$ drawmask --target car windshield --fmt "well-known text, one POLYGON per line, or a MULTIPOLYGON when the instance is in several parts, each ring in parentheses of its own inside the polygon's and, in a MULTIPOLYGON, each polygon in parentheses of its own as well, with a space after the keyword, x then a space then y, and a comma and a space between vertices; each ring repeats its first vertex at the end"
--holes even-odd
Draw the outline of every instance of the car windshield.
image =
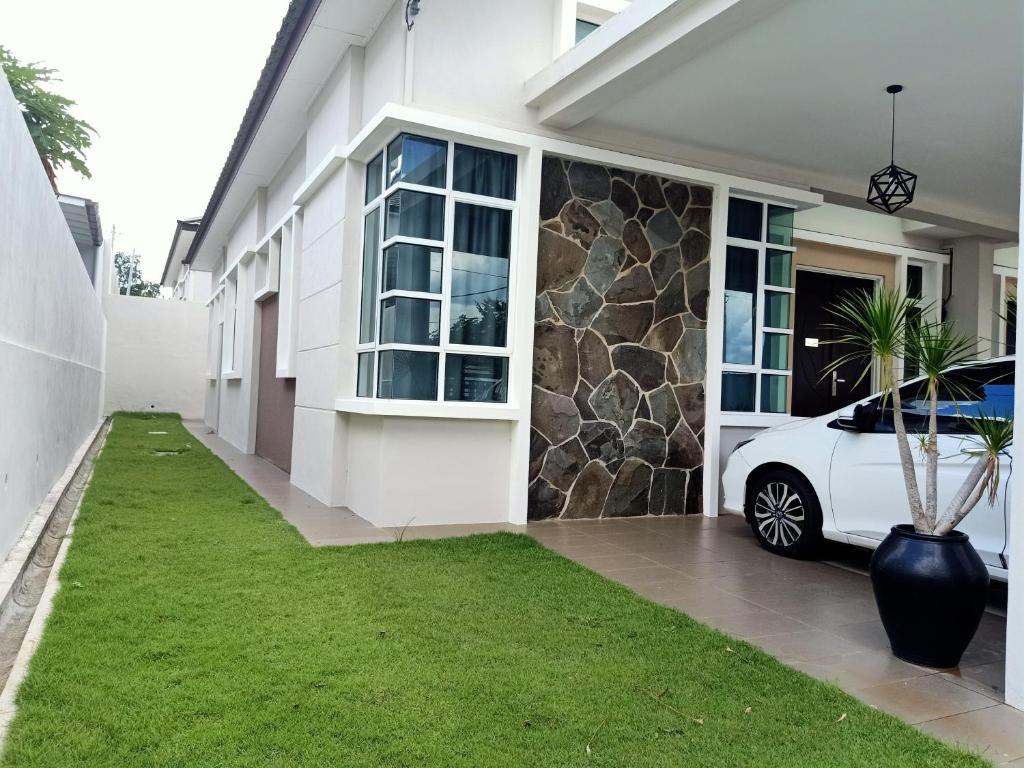
MULTIPOLYGON (((939 431, 945 433, 968 433, 972 431, 966 420, 974 418, 1011 419, 1014 411, 1014 361, 998 361, 991 363, 973 365, 951 371, 945 374, 939 388, 937 414, 939 431)), ((911 382, 900 387, 901 409, 908 432, 927 432, 930 407, 926 381, 911 382)), ((875 431, 893 431, 891 399, 881 413, 875 431)))

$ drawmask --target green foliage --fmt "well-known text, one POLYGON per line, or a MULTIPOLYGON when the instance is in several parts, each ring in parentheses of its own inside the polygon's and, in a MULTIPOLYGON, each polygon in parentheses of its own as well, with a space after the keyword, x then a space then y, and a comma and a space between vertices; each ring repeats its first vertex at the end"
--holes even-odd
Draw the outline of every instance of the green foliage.
POLYGON ((40 157, 55 170, 67 165, 87 178, 92 176, 86 164, 85 152, 91 145, 95 129, 88 123, 74 116, 70 110, 76 103, 50 90, 49 84, 60 81, 55 70, 33 63, 23 64, 7 49, 0 44, 0 65, 9 82, 15 97, 21 106, 26 124, 40 157))
POLYGON ((987 461, 988 472, 986 476, 986 482, 983 487, 990 505, 996 502, 998 489, 1000 481, 999 464, 1000 456, 1006 454, 1013 442, 1013 435, 1014 423, 1012 419, 986 418, 982 417, 965 419, 975 434, 975 440, 987 461))
POLYGON ((160 284, 142 279, 141 275, 140 258, 136 253, 129 254, 118 251, 114 257, 114 266, 118 283, 118 294, 146 297, 160 297, 160 284))
POLYGON ((2 765, 21 768, 279 767, 372 766, 433 768, 553 767, 838 768, 982 768, 986 764, 783 664, 749 644, 734 640, 565 559, 526 536, 511 534, 341 547, 314 547, 171 415, 117 415, 81 507, 50 618, 18 697, 17 713, 6 740, 2 765))
POLYGON ((895 385, 893 362, 907 355, 907 331, 913 324, 909 322, 918 306, 918 302, 894 288, 882 288, 874 292, 855 291, 841 297, 828 311, 838 319, 830 326, 839 331, 839 336, 831 343, 848 345, 849 349, 828 366, 824 373, 828 374, 851 362, 859 363, 861 370, 857 384, 868 375, 876 359, 882 362, 882 388, 884 393, 895 385))

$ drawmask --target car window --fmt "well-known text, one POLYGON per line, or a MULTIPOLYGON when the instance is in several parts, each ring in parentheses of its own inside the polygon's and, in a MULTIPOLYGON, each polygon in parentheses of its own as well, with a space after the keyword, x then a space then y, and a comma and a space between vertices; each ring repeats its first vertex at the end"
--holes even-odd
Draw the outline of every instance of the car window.
MULTIPOLYGON (((938 394, 937 425, 940 434, 969 434, 973 432, 966 420, 979 417, 1009 419, 1013 417, 1014 365, 1012 361, 1003 361, 996 363, 982 364, 953 371, 947 374, 938 394)), ((900 387, 903 417, 908 433, 927 433, 930 405, 925 382, 911 382, 900 387)), ((894 427, 890 400, 880 413, 875 432, 893 432, 894 427)))

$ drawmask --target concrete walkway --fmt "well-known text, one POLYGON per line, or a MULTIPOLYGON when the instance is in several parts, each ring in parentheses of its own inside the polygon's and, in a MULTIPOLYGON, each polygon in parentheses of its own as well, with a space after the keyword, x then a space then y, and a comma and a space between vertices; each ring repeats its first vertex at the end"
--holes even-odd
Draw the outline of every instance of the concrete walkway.
POLYGON ((994 586, 992 606, 958 670, 933 670, 905 663, 892 656, 875 607, 865 569, 868 555, 855 548, 834 546, 825 562, 801 562, 774 556, 761 549, 742 520, 734 515, 710 519, 701 516, 541 522, 527 526, 495 525, 409 526, 404 532, 393 528, 377 528, 345 508, 330 508, 290 484, 288 475, 262 458, 238 451, 197 422, 185 422, 186 427, 283 515, 314 546, 346 545, 403 539, 438 538, 508 530, 528 533, 546 546, 654 600, 764 649, 784 662, 817 678, 832 681, 866 702, 895 715, 948 742, 962 744, 985 754, 993 763, 1024 767, 1024 713, 1003 704, 1005 621, 998 604, 1005 592, 994 586))

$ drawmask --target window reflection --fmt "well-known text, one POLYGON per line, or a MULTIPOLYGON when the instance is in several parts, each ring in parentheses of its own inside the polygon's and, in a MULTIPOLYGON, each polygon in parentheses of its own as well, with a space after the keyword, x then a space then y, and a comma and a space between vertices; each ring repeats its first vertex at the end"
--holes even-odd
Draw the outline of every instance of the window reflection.
POLYGON ((483 346, 504 346, 506 341, 508 285, 511 227, 511 211, 466 204, 456 204, 452 262, 451 316, 450 343, 483 346))

